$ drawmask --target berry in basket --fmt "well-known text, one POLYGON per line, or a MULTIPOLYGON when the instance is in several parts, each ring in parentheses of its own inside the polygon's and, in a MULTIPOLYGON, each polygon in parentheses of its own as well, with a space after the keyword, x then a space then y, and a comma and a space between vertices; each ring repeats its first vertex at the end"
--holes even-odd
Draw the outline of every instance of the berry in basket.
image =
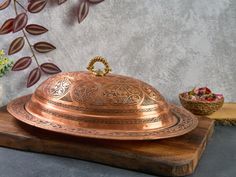
POLYGON ((195 88, 192 90, 188 92, 185 92, 182 96, 187 99, 189 99, 195 101, 205 101, 210 102, 219 100, 223 98, 223 95, 222 94, 218 94, 212 93, 212 91, 207 87, 202 87, 200 88, 195 88))

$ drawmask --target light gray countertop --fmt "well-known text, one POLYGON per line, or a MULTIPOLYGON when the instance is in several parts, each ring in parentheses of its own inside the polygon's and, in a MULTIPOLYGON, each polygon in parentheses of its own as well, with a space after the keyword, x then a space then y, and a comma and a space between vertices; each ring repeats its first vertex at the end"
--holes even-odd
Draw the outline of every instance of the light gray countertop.
MULTIPOLYGON (((0 177, 111 177, 151 177, 151 175, 146 174, 117 168, 95 163, 50 155, 41 154, 21 151, 4 148, 0 148, 0 177)), ((195 172, 195 173, 189 177, 236 177, 236 127, 232 127, 216 126, 215 131, 200 161, 200 163, 195 172)))

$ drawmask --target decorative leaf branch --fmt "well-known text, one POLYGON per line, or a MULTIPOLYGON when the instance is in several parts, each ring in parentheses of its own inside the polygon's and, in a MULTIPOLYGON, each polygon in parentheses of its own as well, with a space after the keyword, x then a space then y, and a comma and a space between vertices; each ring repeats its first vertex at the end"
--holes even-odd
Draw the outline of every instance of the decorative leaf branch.
POLYGON ((33 13, 37 13, 44 9, 45 5, 46 7, 47 1, 48 0, 38 0, 36 1, 30 1, 28 5, 28 8, 27 8, 29 12, 33 13))
POLYGON ((80 23, 87 17, 89 10, 90 5, 93 4, 97 4, 104 1, 105 0, 82 0, 78 8, 78 16, 77 14, 78 18, 78 22, 80 23))
POLYGON ((44 27, 36 24, 29 24, 31 25, 27 25, 25 29, 29 34, 34 35, 40 35, 45 33, 49 30, 44 27))
MULTIPOLYGON (((8 55, 12 55, 20 51, 25 45, 26 42, 30 49, 32 57, 26 56, 21 58, 16 61, 12 68, 13 71, 18 71, 23 70, 27 68, 31 65, 33 58, 36 63, 37 67, 32 70, 29 74, 27 82, 27 87, 30 87, 39 81, 41 77, 42 72, 49 74, 55 74, 61 72, 60 68, 55 65, 56 64, 50 63, 44 63, 40 65, 35 52, 43 53, 47 53, 57 48, 53 45, 44 41, 38 42, 33 45, 30 42, 27 36, 26 32, 32 35, 40 35, 46 33, 48 30, 44 27, 40 25, 34 24, 28 24, 27 26, 28 20, 28 12, 33 13, 37 13, 43 10, 46 5, 48 1, 46 0, 29 1, 27 8, 26 8, 17 0, 13 0, 13 3, 16 16, 15 18, 11 18, 5 21, 0 29, 0 35, 7 34, 12 32, 15 33, 21 31, 23 34, 23 36, 18 37, 14 40, 11 43, 8 51, 8 55), (17 5, 22 8, 25 12, 19 14, 17 9, 17 5)), ((10 4, 12 0, 4 0, 0 5, 0 10, 6 9, 10 4)), ((61 3, 65 2, 65 0, 59 2, 61 3)))
POLYGON ((30 66, 31 62, 32 62, 32 58, 28 56, 27 57, 23 57, 18 60, 14 65, 12 69, 14 71, 18 71, 23 70, 30 66))
MULTIPOLYGON (((104 1, 105 0, 81 0, 78 8, 78 14, 77 12, 78 22, 80 23, 86 18, 89 12, 89 8, 91 4, 94 5, 92 4, 97 4, 104 1)), ((68 0, 58 0, 58 4, 60 5, 66 2, 68 0)))
POLYGON ((3 0, 1 4, 0 2, 0 10, 2 10, 8 7, 11 2, 11 0, 4 0, 4 2, 3 0))
MULTIPOLYGON (((23 36, 18 37, 11 42, 8 52, 9 55, 12 55, 22 50, 26 42, 31 52, 31 56, 25 56, 17 60, 12 68, 13 71, 18 71, 23 70, 27 68, 31 65, 32 59, 36 62, 37 67, 33 69, 30 73, 28 77, 27 83, 27 87, 30 87, 39 81, 41 77, 42 72, 49 74, 55 74, 61 72, 59 67, 52 63, 44 63, 40 65, 35 52, 43 53, 47 53, 57 48, 53 45, 44 41, 38 42, 32 45, 27 37, 27 33, 31 35, 40 35, 45 33, 49 30, 40 25, 36 24, 28 24, 28 13, 37 13, 43 10, 49 0, 28 0, 27 8, 22 5, 18 0, 3 0, 0 4, 0 10, 6 9, 11 3, 13 1, 14 8, 16 16, 15 18, 10 18, 4 22, 0 29, 0 35, 11 33, 11 32, 16 33, 20 31, 23 33, 23 36), (17 6, 23 9, 24 13, 18 13, 17 6)), ((90 5, 97 4, 105 0, 83 0, 79 3, 77 18, 78 16, 78 22, 80 23, 88 16, 89 10, 90 5)), ((58 0, 58 4, 60 5, 66 2, 68 0, 58 0)))
POLYGON ((68 0, 58 0, 58 4, 60 5, 66 2, 68 0))

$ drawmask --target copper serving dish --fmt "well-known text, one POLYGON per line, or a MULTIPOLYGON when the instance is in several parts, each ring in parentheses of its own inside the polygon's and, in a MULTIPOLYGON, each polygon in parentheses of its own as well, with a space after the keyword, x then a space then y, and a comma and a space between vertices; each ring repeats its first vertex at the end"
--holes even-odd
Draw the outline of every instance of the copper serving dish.
POLYGON ((174 106, 170 106, 156 89, 144 82, 130 77, 120 75, 110 74, 111 69, 105 59, 101 57, 95 57, 89 64, 88 69, 89 71, 61 73, 53 76, 48 79, 41 84, 32 95, 29 95, 18 98, 9 103, 7 109, 13 116, 22 121, 33 126, 57 132, 78 136, 108 139, 133 140, 158 139, 172 137, 182 135, 194 129, 198 123, 197 118, 192 114, 184 109, 174 106), (95 62, 102 62, 105 66, 105 70, 95 70, 94 66, 95 62))

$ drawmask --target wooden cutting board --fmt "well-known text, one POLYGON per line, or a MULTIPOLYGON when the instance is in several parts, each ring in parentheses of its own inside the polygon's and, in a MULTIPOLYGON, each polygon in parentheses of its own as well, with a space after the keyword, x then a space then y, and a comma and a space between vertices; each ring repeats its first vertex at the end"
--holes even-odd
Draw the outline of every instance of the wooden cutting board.
POLYGON ((6 111, 6 107, 2 107, 0 110, 0 146, 29 151, 52 154, 76 158, 97 162, 114 166, 148 173, 157 175, 172 176, 183 176, 193 173, 205 148, 206 144, 214 129, 214 121, 207 118, 201 117, 199 119, 199 124, 197 128, 191 132, 185 135, 179 137, 162 140, 142 141, 123 141, 101 140, 96 139, 80 138, 54 133, 29 126, 16 120, 6 111))
POLYGON ((235 126, 236 124, 236 103, 224 103, 223 107, 219 110, 212 114, 208 116, 206 117, 208 117, 215 120, 217 124, 222 125, 230 125, 235 126))

